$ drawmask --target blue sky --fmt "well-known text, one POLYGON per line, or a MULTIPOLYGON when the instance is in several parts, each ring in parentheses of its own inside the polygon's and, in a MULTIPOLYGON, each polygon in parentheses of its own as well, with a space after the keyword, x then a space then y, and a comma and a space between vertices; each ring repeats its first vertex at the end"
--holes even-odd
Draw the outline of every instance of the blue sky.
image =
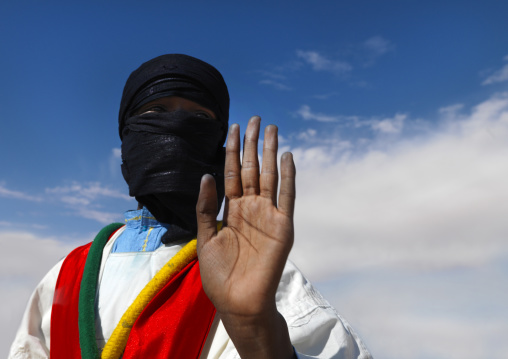
POLYGON ((0 103, 2 128, 0 134, 0 240, 4 249, 0 274, 3 294, 16 310, 3 310, 1 351, 6 352, 30 291, 52 264, 77 244, 89 241, 103 225, 122 218, 123 211, 135 207, 120 172, 117 114, 123 85, 130 72, 146 60, 164 53, 186 53, 210 62, 223 73, 231 94, 230 120, 244 128, 250 115, 260 115, 265 123, 278 124, 282 149, 294 152, 298 172, 295 246, 291 257, 360 333, 376 358, 500 357, 508 350, 500 335, 508 332, 507 294, 499 289, 508 284, 508 229, 504 221, 508 192, 503 180, 508 174, 506 158, 508 151, 508 4, 501 1, 329 1, 255 2, 240 5, 236 2, 121 2, 74 4, 67 2, 3 2, 0 6, 0 103))

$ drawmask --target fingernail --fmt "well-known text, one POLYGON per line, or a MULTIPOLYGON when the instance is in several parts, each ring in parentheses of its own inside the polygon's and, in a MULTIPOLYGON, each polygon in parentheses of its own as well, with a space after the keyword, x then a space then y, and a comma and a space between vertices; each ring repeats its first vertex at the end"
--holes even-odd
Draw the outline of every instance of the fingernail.
POLYGON ((278 127, 276 125, 272 124, 269 125, 265 128, 270 131, 274 131, 276 132, 278 131, 278 127))
POLYGON ((288 160, 286 159, 291 159, 292 157, 292 153, 290 152, 286 152, 282 154, 281 159, 288 160))

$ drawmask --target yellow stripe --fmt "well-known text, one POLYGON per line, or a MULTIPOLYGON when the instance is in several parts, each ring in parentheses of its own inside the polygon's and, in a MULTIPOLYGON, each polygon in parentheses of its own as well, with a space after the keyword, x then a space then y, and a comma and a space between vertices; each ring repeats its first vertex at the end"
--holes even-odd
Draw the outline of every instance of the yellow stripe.
MULTIPOLYGON (((119 359, 125 349, 132 326, 146 306, 161 289, 168 283, 170 279, 178 273, 197 256, 197 241, 195 238, 182 248, 172 259, 167 262, 143 289, 131 305, 123 315, 115 329, 106 344, 101 354, 101 359, 119 359)), ((217 222, 217 228, 219 231, 222 227, 222 222, 217 222)))
POLYGON ((149 217, 137 216, 129 219, 125 219, 125 223, 126 222, 134 220, 138 220, 144 218, 157 220, 156 219, 155 217, 149 217))
POLYGON ((184 247, 165 265, 161 269, 152 279, 139 294, 133 303, 126 311, 104 347, 101 356, 102 359, 119 359, 125 348, 132 326, 140 314, 153 297, 157 294, 168 281, 181 270, 197 256, 196 249, 197 240, 192 240, 184 247))
POLYGON ((142 251, 145 252, 146 250, 146 248, 149 237, 150 234, 153 229, 153 227, 150 227, 147 234, 146 238, 144 242, 144 244, 142 248, 142 251))

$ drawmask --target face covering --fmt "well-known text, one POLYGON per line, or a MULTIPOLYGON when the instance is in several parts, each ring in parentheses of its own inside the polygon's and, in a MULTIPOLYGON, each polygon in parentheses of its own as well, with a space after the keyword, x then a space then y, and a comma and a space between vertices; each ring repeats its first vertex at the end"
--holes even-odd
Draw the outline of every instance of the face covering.
POLYGON ((184 111, 176 111, 167 113, 148 113, 126 118, 122 133, 122 173, 129 186, 129 193, 141 203, 161 222, 171 224, 166 237, 172 240, 189 239, 197 234, 196 204, 198 199, 201 177, 205 174, 211 174, 215 177, 219 206, 224 196, 224 170, 225 152, 222 146, 223 129, 220 121, 196 116, 192 113, 184 111))
POLYGON ((209 64, 191 56, 180 54, 167 54, 152 59, 144 63, 129 76, 124 88, 119 111, 119 130, 122 141, 122 172, 129 187, 130 194, 142 204, 161 222, 171 225, 162 239, 164 243, 180 239, 192 239, 196 234, 197 221, 195 211, 202 176, 207 173, 215 176, 219 206, 224 196, 224 150, 222 146, 226 137, 229 114, 229 93, 223 78, 219 71, 209 64), (166 96, 178 96, 195 102, 213 111, 218 121, 210 119, 196 118, 193 114, 182 112, 160 113, 150 113, 134 116, 137 109, 149 102, 166 96))

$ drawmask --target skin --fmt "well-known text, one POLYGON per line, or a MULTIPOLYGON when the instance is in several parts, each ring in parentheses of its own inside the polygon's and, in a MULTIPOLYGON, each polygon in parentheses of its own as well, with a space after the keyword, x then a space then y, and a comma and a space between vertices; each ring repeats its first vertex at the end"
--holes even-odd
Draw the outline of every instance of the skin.
MULTIPOLYGON (((281 179, 280 190, 277 195, 279 177, 277 167, 278 131, 275 125, 267 126, 264 134, 262 167, 260 172, 257 151, 261 119, 256 116, 250 119, 245 133, 243 158, 240 163, 240 129, 238 123, 230 126, 226 149, 225 176, 225 205, 222 231, 216 231, 217 196, 214 178, 210 175, 203 176, 196 208, 198 225, 197 249, 203 288, 215 307, 229 335, 240 355, 243 359, 258 358, 268 359, 293 358, 294 353, 285 319, 276 309, 275 294, 294 239, 293 217, 295 198, 295 167, 291 153, 283 153, 281 160, 281 179)), ((158 99, 142 107, 142 111, 169 111, 180 109, 191 111, 202 111, 203 107, 189 100, 176 97, 158 99)), ((211 119, 216 118, 212 111, 203 109, 212 113, 211 119)))

